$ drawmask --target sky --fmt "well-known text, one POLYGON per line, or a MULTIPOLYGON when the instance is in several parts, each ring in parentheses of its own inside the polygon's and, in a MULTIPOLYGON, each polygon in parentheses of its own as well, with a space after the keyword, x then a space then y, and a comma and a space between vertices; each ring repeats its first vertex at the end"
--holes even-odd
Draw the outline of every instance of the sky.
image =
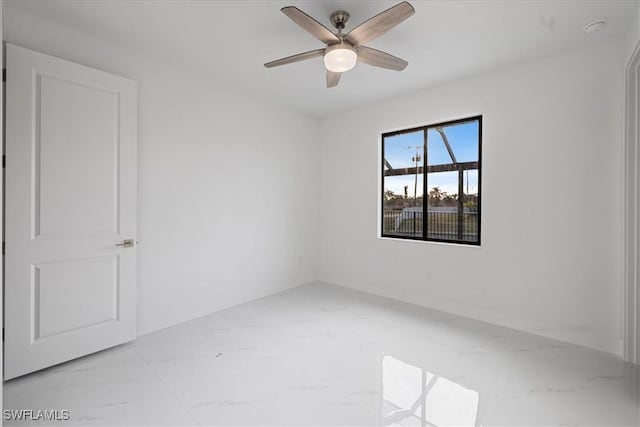
MULTIPOLYGON (((415 167, 416 163, 413 159, 416 155, 416 148, 421 156, 424 139, 423 130, 397 135, 385 138, 385 151, 384 156, 393 168, 415 167)), ((453 152, 458 162, 478 161, 478 121, 473 121, 444 127, 443 128, 453 152)), ((451 164, 451 159, 441 136, 434 127, 427 130, 427 151, 428 165, 451 164)), ((442 191, 452 194, 458 194, 458 179, 457 172, 429 173, 427 186, 429 190, 437 186, 442 191)), ((414 197, 415 175, 385 177, 385 191, 390 190, 399 195, 404 194, 404 186, 408 185, 408 193, 410 197, 414 197)), ((477 171, 466 171, 463 186, 469 194, 477 194, 478 182, 478 176, 477 171)), ((420 173, 417 184, 417 195, 421 196, 423 192, 423 177, 420 173)), ((420 158, 417 166, 423 166, 425 160, 420 158)))

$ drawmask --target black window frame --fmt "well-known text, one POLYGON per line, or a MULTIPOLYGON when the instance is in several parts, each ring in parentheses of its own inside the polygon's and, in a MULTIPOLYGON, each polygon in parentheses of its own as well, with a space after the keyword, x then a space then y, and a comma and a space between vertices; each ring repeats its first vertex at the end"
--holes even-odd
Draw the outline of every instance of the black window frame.
POLYGON ((416 127, 383 133, 381 136, 381 151, 380 178, 381 182, 380 207, 380 237, 385 238, 418 241, 425 241, 466 245, 475 246, 481 246, 482 178, 482 151, 483 119, 483 115, 477 115, 464 118, 434 123, 416 127), (454 239, 428 238, 428 195, 427 197, 428 180, 429 170, 427 153, 428 149, 428 138, 427 134, 429 129, 441 127, 445 127, 474 121, 478 121, 478 169, 477 222, 477 241, 454 239), (423 138, 424 138, 422 158, 423 158, 423 202, 422 209, 424 221, 422 228, 422 236, 407 236, 392 234, 385 234, 384 230, 385 220, 384 208, 385 186, 385 138, 416 132, 423 131, 423 138))

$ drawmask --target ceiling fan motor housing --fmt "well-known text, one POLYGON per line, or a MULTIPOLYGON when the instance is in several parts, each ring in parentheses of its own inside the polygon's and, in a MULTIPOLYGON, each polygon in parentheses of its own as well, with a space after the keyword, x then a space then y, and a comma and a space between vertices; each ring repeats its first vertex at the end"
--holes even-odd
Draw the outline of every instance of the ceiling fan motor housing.
POLYGON ((340 31, 344 29, 350 17, 350 15, 348 12, 341 10, 331 13, 330 20, 336 29, 340 31))

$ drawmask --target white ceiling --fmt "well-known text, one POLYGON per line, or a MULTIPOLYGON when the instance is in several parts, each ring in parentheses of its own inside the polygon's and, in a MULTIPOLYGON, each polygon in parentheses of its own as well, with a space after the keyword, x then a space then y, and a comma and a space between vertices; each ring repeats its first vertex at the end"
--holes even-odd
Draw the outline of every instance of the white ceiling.
POLYGON ((324 46, 278 11, 283 6, 296 5, 331 29, 328 17, 334 10, 345 9, 352 15, 349 29, 400 1, 358 1, 338 0, 316 1, 218 1, 8 0, 6 6, 20 8, 121 45, 204 70, 217 80, 240 87, 315 117, 322 117, 387 97, 407 93, 436 84, 623 34, 637 10, 637 0, 570 1, 410 1, 416 9, 416 14, 369 45, 408 60, 409 66, 402 72, 387 71, 361 64, 343 76, 338 87, 326 90, 322 58, 266 70, 262 64, 271 60, 324 46), (587 35, 582 30, 584 24, 604 18, 608 25, 600 32, 587 35))

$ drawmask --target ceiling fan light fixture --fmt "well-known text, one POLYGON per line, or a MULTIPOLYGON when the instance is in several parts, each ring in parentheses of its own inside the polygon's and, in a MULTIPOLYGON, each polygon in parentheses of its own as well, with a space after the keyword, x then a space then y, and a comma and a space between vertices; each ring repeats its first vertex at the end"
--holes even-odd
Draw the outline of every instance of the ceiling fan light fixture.
POLYGON ((326 48, 324 56, 324 63, 327 70, 340 73, 348 71, 354 68, 357 62, 357 55, 355 49, 350 45, 346 43, 336 43, 338 44, 331 45, 326 48))

